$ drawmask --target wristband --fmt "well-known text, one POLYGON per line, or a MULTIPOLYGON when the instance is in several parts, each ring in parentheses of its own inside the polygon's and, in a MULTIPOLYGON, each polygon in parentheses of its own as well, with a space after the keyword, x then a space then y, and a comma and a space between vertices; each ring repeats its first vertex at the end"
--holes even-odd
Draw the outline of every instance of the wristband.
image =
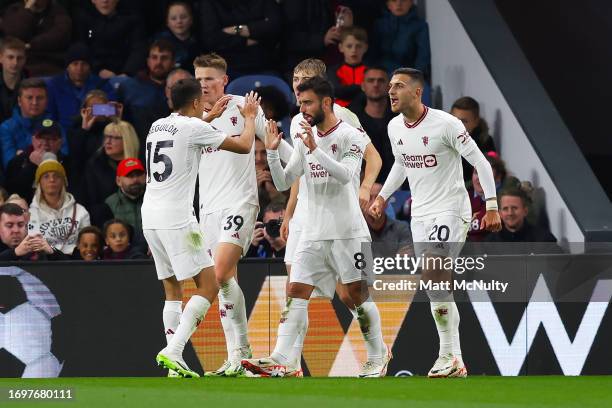
POLYGON ((498 206, 497 199, 487 199, 486 202, 486 210, 489 211, 498 211, 498 206))

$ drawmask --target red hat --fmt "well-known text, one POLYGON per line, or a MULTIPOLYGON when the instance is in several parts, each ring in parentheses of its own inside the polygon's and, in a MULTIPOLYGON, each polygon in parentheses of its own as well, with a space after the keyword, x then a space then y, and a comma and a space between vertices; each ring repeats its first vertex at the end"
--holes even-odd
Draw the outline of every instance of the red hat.
POLYGON ((117 171, 116 175, 119 177, 123 177, 127 176, 132 172, 136 170, 145 171, 145 169, 142 163, 139 159, 135 158, 127 158, 118 163, 117 171))

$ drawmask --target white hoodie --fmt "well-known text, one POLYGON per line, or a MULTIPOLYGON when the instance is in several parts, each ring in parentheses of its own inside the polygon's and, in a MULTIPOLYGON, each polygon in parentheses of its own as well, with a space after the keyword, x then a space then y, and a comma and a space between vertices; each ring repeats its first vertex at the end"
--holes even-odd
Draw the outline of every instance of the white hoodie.
POLYGON ((40 232, 50 245, 55 248, 66 254, 71 255, 77 243, 78 232, 83 228, 90 225, 90 216, 86 209, 81 205, 76 202, 72 194, 66 192, 63 204, 58 210, 53 209, 40 199, 40 190, 37 191, 30 207, 30 213, 31 215, 28 227, 30 233, 40 232))

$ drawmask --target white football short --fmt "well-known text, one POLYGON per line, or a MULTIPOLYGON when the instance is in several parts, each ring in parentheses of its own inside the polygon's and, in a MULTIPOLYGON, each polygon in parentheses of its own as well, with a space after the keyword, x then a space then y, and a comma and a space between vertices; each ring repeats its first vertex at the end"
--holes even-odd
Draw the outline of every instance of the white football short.
POLYGON ((295 254, 296 249, 301 236, 302 228, 300 224, 291 219, 289 223, 289 235, 286 243, 284 261, 287 264, 293 264, 294 260, 295 254))
POLYGON ((177 280, 182 281, 193 277, 202 271, 202 269, 215 265, 212 259, 205 249, 204 242, 201 232, 197 223, 193 222, 185 227, 178 229, 167 230, 165 229, 144 229, 144 236, 152 253, 158 277, 160 280, 168 278, 172 276, 176 276, 177 280))
POLYGON ((438 216, 419 219, 413 218, 411 222, 411 229, 416 257, 426 253, 434 255, 447 256, 454 258, 458 256, 465 243, 469 226, 469 222, 467 222, 460 217, 452 215, 442 215, 438 216))
POLYGON ((246 203, 237 207, 219 210, 215 212, 207 214, 200 213, 200 224, 204 239, 204 245, 208 252, 214 256, 215 250, 220 242, 231 243, 240 247, 244 256, 248 250, 252 239, 255 224, 259 210, 258 206, 246 203))
POLYGON ((362 252, 371 250, 369 245, 361 245, 371 241, 368 237, 359 238, 316 241, 300 240, 297 244, 290 276, 290 282, 304 283, 315 287, 314 296, 333 298, 338 280, 345 284, 367 279, 364 272, 358 268, 358 261, 369 257, 362 252))

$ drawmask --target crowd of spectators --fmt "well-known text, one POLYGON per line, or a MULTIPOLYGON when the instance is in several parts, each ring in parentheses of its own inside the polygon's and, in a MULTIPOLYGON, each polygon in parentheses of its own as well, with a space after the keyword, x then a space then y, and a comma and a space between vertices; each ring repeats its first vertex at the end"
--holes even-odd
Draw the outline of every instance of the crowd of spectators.
MULTIPOLYGON (((383 166, 371 194, 381 188, 394 162, 386 127, 392 116, 387 92, 391 71, 404 65, 421 69, 429 82, 431 69, 428 26, 413 0, 121 0, 12 0, 0 2, 0 201, 5 203, 0 207, 0 260, 33 259, 129 259, 146 257, 148 252, 141 225, 140 208, 145 188, 144 145, 150 125, 173 110, 168 94, 175 81, 193 76, 193 60, 199 55, 214 51, 226 59, 230 81, 244 75, 259 74, 278 76, 290 84, 293 67, 304 58, 321 58, 328 66, 327 74, 335 87, 338 104, 354 111, 382 158, 383 166)), ((464 162, 464 174, 474 213, 468 240, 480 241, 553 240, 538 202, 534 203, 523 184, 508 175, 476 100, 467 96, 454 102, 450 113, 461 120, 493 166, 498 188, 504 231, 489 236, 478 228, 485 209, 477 172, 464 162)), ((283 257, 285 241, 277 229, 283 217, 287 194, 277 191, 271 178, 262 141, 255 141, 255 167, 261 211, 248 257, 283 257)), ((377 221, 365 215, 374 241, 404 252, 410 250, 410 200, 408 192, 377 221)), ((258 87, 265 116, 286 126, 295 106, 281 89, 271 86, 258 87)))

